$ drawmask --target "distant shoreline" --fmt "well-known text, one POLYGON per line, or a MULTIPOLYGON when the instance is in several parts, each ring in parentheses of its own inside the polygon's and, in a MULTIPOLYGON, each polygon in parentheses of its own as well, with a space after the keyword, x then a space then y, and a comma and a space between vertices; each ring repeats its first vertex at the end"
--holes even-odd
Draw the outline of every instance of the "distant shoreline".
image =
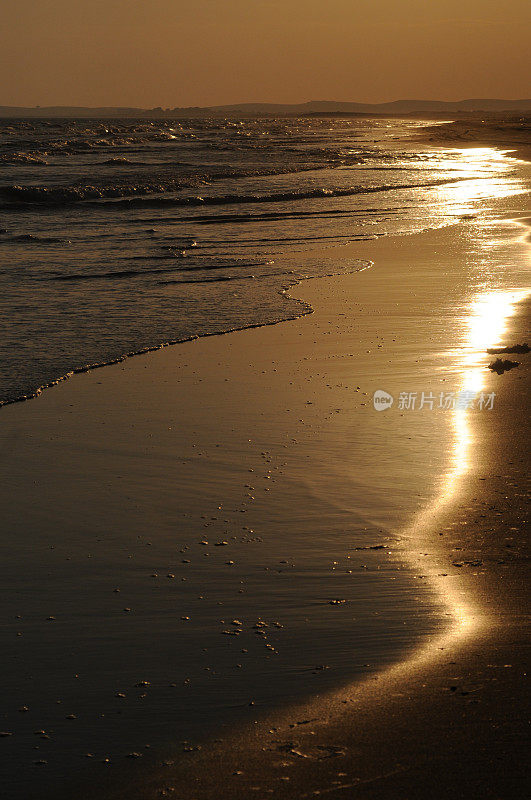
POLYGON ((414 138, 416 142, 424 142, 432 146, 442 146, 456 148, 464 148, 493 147, 499 150, 513 151, 513 155, 525 161, 531 161, 531 146, 529 133, 531 123, 531 119, 517 119, 504 115, 493 119, 472 118, 457 120, 424 127, 414 138))
POLYGON ((505 114, 510 113, 531 112, 531 99, 485 99, 479 98, 452 102, 423 100, 400 100, 377 104, 329 101, 312 101, 296 104, 254 103, 244 103, 202 107, 156 107, 149 109, 134 107, 109 106, 95 107, 61 105, 49 106, 0 106, 0 118, 99 118, 118 117, 122 118, 149 117, 162 118, 167 117, 256 116, 344 115, 351 116, 412 116, 429 117, 444 115, 505 114))

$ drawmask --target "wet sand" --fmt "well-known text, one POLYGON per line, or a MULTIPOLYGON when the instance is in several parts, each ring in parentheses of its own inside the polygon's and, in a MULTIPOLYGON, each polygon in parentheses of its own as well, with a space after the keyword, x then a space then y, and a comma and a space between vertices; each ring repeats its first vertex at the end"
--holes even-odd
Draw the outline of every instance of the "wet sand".
MULTIPOLYGON (((486 387, 497 393, 497 411, 476 418, 472 424, 473 459, 452 495, 416 520, 407 533, 414 537, 414 555, 423 566, 424 578, 445 587, 451 621, 447 631, 426 641, 417 652, 387 671, 271 717, 253 730, 226 741, 158 776, 156 782, 112 796, 154 798, 157 791, 188 798, 245 798, 250 797, 309 798, 317 796, 375 798, 520 798, 526 795, 528 783, 528 652, 529 554, 526 540, 529 456, 526 438, 529 374, 513 371, 500 380, 494 374, 486 387)), ((529 332, 529 305, 522 305, 506 331, 506 342, 523 341, 529 332)))
POLYGON ((446 146, 462 148, 495 147, 509 151, 518 158, 531 161, 531 144, 529 140, 529 114, 516 114, 510 115, 499 115, 492 117, 488 115, 474 116, 460 120, 441 123, 433 126, 429 126, 417 137, 417 141, 423 141, 438 146, 446 146))
MULTIPOLYGON (((447 629, 423 642, 418 650, 390 669, 272 716, 219 744, 212 744, 206 753, 192 754, 177 768, 170 766, 152 783, 113 796, 151 798, 158 792, 192 798, 238 798, 275 796, 281 798, 332 797, 395 798, 458 797, 518 798, 525 795, 527 783, 527 619, 529 575, 526 533, 529 454, 526 436, 529 377, 525 355, 519 368, 500 376, 487 372, 483 390, 496 392, 496 406, 490 411, 456 419, 455 459, 433 500, 400 533, 409 542, 411 559, 423 570, 419 577, 439 588, 449 616, 447 629)), ((499 343, 504 345, 528 340, 529 304, 521 301, 507 321, 499 343)), ((297 290, 305 300, 316 302, 317 282, 297 290)), ((456 231, 428 235, 442 243, 456 231)), ((419 245, 408 240, 404 247, 419 245)))
MULTIPOLYGON (((191 721, 194 738, 175 748, 170 747, 171 725, 167 725, 163 769, 159 747, 126 761, 127 750, 75 790, 78 797, 315 797, 511 797, 522 796, 523 563, 521 549, 527 387, 525 365, 501 376, 488 373, 486 345, 526 340, 524 314, 509 315, 523 295, 528 259, 518 224, 483 220, 402 238, 355 244, 341 253, 373 261, 374 267, 353 275, 305 282, 290 292, 313 306, 314 314, 275 326, 193 341, 71 379, 34 401, 2 409, 2 503, 6 533, 1 547, 14 574, 5 581, 7 632, 33 638, 34 672, 47 669, 46 658, 69 658, 68 645, 49 654, 45 626, 61 624, 71 598, 73 616, 64 625, 85 627, 86 674, 64 676, 63 686, 47 686, 50 697, 68 692, 71 700, 54 724, 59 734, 39 743, 34 758, 54 770, 54 745, 87 720, 73 708, 76 695, 91 699, 90 648, 99 645, 92 626, 105 624, 104 636, 125 649, 118 669, 126 701, 137 678, 135 701, 163 683, 175 654, 159 645, 180 636, 187 619, 209 614, 191 603, 191 594, 165 594, 168 583, 195 581, 193 592, 212 601, 212 616, 226 618, 215 630, 230 664, 237 671, 246 629, 267 619, 266 641, 273 664, 256 689, 227 728, 202 737, 191 721), (484 376, 484 392, 496 391, 496 407, 460 416, 442 409, 400 410, 398 394, 461 390, 470 376, 484 376), (296 668, 275 709, 275 672, 297 663, 289 648, 307 650, 310 681, 296 668), (139 672, 138 633, 144 646, 156 648, 163 663, 156 677, 139 672), (22 593, 24 578, 45 587, 46 610, 35 619, 35 604, 22 593), (377 414, 371 396, 380 388, 396 397, 393 409, 377 414), (376 667, 355 660, 358 637, 362 654, 373 648, 376 667), (493 326, 480 302, 496 295, 493 326), (357 628, 348 608, 370 609, 357 628), (483 329, 474 339, 469 321, 483 315, 483 329), (317 657, 342 653, 331 671, 317 657), (25 604, 32 622, 28 630, 16 618, 25 604), (123 555, 122 566, 107 561, 108 547, 123 555), (132 560, 141 575, 153 564, 145 585, 130 570, 132 560), (242 635, 219 635, 240 619, 242 635), (26 576, 14 565, 24 551, 26 576), (153 580, 164 583, 153 601, 153 580), (216 567, 203 568, 206 551, 216 567), (173 562, 163 561, 173 543, 173 562)), ((19 797, 43 798, 47 780, 32 777, 19 797)), ((39 727, 38 698, 28 703, 26 736, 39 727)), ((512 200, 505 212, 524 216, 523 200, 512 200)), ((65 767, 64 780, 50 790, 56 797, 72 778, 65 767)), ((161 717, 172 704, 162 692, 157 702, 161 717)), ((215 689, 204 689, 205 707, 217 702, 215 689)), ((19 746, 14 735, 1 741, 5 752, 19 746)))

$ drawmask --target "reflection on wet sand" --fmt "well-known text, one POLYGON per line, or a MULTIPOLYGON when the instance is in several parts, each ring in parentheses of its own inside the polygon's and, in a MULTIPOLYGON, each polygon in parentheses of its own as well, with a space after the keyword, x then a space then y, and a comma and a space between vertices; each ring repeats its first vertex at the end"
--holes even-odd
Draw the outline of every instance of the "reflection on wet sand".
MULTIPOLYGON (((496 396, 486 394, 486 350, 500 344, 518 304, 526 299, 531 293, 528 289, 498 289, 494 290, 483 290, 474 297, 463 320, 466 333, 465 349, 459 365, 460 371, 459 391, 453 412, 452 426, 453 444, 450 468, 444 477, 440 492, 434 500, 415 520, 408 534, 414 533, 423 539, 426 530, 436 531, 437 519, 451 502, 455 500, 462 480, 470 468, 474 452, 474 441, 470 415, 476 413, 488 413, 496 396)), ((457 575, 448 581, 448 573, 440 574, 435 573, 431 576, 435 587, 452 621, 450 629, 444 638, 454 637, 486 623, 484 616, 480 614, 474 599, 463 586, 463 582, 457 575)), ((434 643, 428 646, 429 653, 434 651, 434 643)), ((419 567, 421 562, 414 559, 415 566, 419 567)), ((441 647, 441 641, 437 640, 435 647, 441 647)), ((423 649, 422 658, 426 655, 423 649)))

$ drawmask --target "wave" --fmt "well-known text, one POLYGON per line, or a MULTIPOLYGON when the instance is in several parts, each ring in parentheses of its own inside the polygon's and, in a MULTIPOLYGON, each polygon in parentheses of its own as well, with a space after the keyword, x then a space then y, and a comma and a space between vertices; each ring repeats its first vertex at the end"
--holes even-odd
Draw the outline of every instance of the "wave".
MULTIPOLYGON (((343 188, 315 188, 306 190, 279 192, 260 195, 252 194, 228 194, 200 196, 170 197, 131 197, 132 194, 145 195, 150 192, 159 194, 163 191, 176 191, 190 187, 190 183, 174 180, 171 188, 166 184, 163 190, 161 186, 113 187, 76 187, 62 188, 9 186, 0 187, 0 196, 17 201, 11 208, 21 210, 36 203, 49 204, 54 206, 72 203, 81 202, 95 209, 152 208, 181 208, 208 207, 228 205, 244 205, 265 204, 316 199, 325 199, 410 189, 430 189, 442 185, 470 179, 456 177, 423 183, 386 184, 368 187, 360 185, 343 188)), ((205 217, 201 221, 198 217, 194 220, 208 223, 214 221, 212 217, 205 217)), ((10 206, 4 206, 3 210, 9 210, 10 206)), ((346 213, 344 209, 336 213, 346 213)), ((224 221, 221 217, 216 221, 224 221)))
POLYGON ((30 186, 14 185, 0 187, 0 197, 17 202, 32 204, 39 203, 49 203, 53 205, 60 205, 107 198, 124 198, 136 194, 145 195, 151 193, 161 193, 165 191, 177 191, 183 188, 190 188, 194 183, 177 179, 173 179, 164 183, 131 185, 125 186, 118 185, 101 187, 94 185, 63 187, 30 186))
MULTIPOLYGON (((0 237, 0 244, 5 243, 13 243, 17 242, 32 243, 38 243, 71 244, 71 240, 59 237, 52 237, 40 236, 32 234, 22 234, 6 237, 0 237)), ((5 233, 3 229, 0 233, 5 233)))
POLYGON ((162 281, 158 281, 158 285, 191 284, 196 284, 215 283, 249 279, 272 277, 277 277, 287 273, 274 273, 270 275, 254 275, 254 274, 230 276, 221 276, 203 278, 189 279, 184 278, 180 279, 162 281))
MULTIPOLYGON (((200 215, 187 215, 184 221, 205 224, 222 223, 268 221, 281 221, 291 219, 329 217, 341 217, 370 216, 386 214, 390 215, 399 213, 404 210, 402 206, 382 206, 375 208, 368 207, 352 209, 338 208, 329 208, 311 211, 293 210, 288 211, 231 213, 200 215)), ((128 224, 137 225, 157 224, 161 222, 161 217, 137 217, 126 220, 128 224)), ((164 224, 175 222, 183 222, 183 217, 173 217, 165 216, 163 220, 164 224)), ((219 240, 203 240, 211 243, 219 240)), ((152 229, 148 232, 154 233, 156 229, 152 229)))
MULTIPOLYGON (((233 326, 227 326, 219 330, 204 332, 167 340, 163 342, 126 352, 122 355, 99 362, 73 368, 59 377, 41 385, 28 393, 11 397, 0 398, 0 407, 26 401, 38 397, 44 390, 56 386, 74 375, 89 372, 93 370, 120 363, 132 357, 157 351, 166 347, 191 341, 201 338, 224 335, 228 333, 247 330, 275 325, 313 313, 313 308, 307 302, 297 299, 296 302, 299 307, 299 312, 281 316, 265 321, 233 326)), ((299 283, 298 278, 293 278, 277 293, 287 300, 287 289, 299 283)), ((373 262, 364 262, 364 265, 351 271, 356 272, 371 266, 373 262)))
MULTIPOLYGON (((156 282, 160 285, 211 283, 250 279, 280 278, 284 277, 289 278, 290 286, 300 282, 300 280, 315 277, 311 275, 302 275, 296 276, 296 270, 284 270, 276 272, 270 273, 225 276, 220 276, 192 279, 182 278, 163 280, 156 282)), ((360 272, 371 267, 374 262, 356 259, 350 263, 350 273, 360 272)), ((338 272, 333 272, 326 275, 321 274, 317 277, 332 277, 338 274, 338 272)), ((279 293, 283 294, 284 290, 279 293)))
MULTIPOLYGON (((136 269, 114 270, 102 272, 79 274, 53 274, 41 279, 48 281, 80 281, 110 279, 120 279, 134 277, 141 277, 146 275, 178 272, 208 271, 213 270, 236 269, 244 267, 259 267, 273 264, 275 262, 269 261, 259 261, 253 262, 245 261, 239 262, 233 259, 228 263, 202 263, 190 266, 156 267, 144 269, 136 269)), ((145 259, 152 259, 149 255, 145 259)))
POLYGON ((107 279, 121 279, 168 272, 174 272, 180 268, 175 266, 171 268, 165 267, 140 270, 131 269, 125 270, 116 270, 104 272, 100 272, 85 274, 73 274, 51 275, 41 279, 48 281, 83 281, 107 279))
POLYGON ((113 207, 192 207, 230 205, 246 205, 296 201, 311 199, 324 199, 399 190, 416 189, 428 189, 450 183, 455 183, 460 179, 453 178, 438 180, 426 183, 385 184, 377 186, 368 187, 360 185, 341 188, 316 188, 265 194, 261 195, 252 194, 235 194, 183 197, 149 197, 123 198, 119 200, 103 202, 97 205, 108 208, 113 207))
MULTIPOLYGON (((356 212, 349 209, 321 209, 317 211, 296 211, 292 210, 284 212, 240 213, 233 213, 186 216, 186 223, 193 222, 203 225, 222 224, 245 223, 253 223, 265 221, 285 221, 289 220, 313 218, 342 217, 350 217, 356 212)), ((177 218, 173 221, 181 221, 183 219, 177 218)), ((165 218, 165 222, 171 221, 165 218)))
MULTIPOLYGON (((65 186, 44 186, 12 184, 0 186, 0 198, 13 203, 16 210, 23 209, 25 204, 30 206, 39 204, 44 205, 57 206, 81 203, 102 206, 107 202, 116 206, 119 201, 133 206, 139 200, 139 205, 146 204, 179 204, 179 198, 158 197, 153 199, 150 195, 166 195, 188 189, 203 187, 217 181, 246 178, 269 177, 312 171, 307 167, 286 167, 271 169, 237 169, 221 170, 145 182, 140 181, 136 184, 118 184, 107 185, 89 184, 65 186)), ((183 198, 183 204, 201 204, 205 202, 202 198, 183 198)), ((131 162, 120 159, 118 162, 110 161, 105 163, 132 164, 142 166, 139 162, 131 162)))
POLYGON ((101 165, 124 166, 144 166, 147 165, 143 162, 133 161, 125 157, 114 157, 101 162, 100 161, 101 165))
POLYGON ((0 164, 19 164, 48 165, 48 163, 44 157, 40 154, 18 152, 14 153, 0 155, 0 164))

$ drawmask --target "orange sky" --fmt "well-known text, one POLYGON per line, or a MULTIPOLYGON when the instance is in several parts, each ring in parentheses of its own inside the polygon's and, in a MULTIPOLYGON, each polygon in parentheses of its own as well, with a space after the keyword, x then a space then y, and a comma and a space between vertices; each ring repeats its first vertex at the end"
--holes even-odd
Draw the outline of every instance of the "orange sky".
POLYGON ((122 105, 143 107, 205 105, 250 101, 299 102, 314 99, 352 100, 376 103, 400 98, 459 99, 470 97, 522 98, 531 96, 530 77, 531 2, 527 0, 19 0, 4 4, 0 29, 0 105, 122 105))

